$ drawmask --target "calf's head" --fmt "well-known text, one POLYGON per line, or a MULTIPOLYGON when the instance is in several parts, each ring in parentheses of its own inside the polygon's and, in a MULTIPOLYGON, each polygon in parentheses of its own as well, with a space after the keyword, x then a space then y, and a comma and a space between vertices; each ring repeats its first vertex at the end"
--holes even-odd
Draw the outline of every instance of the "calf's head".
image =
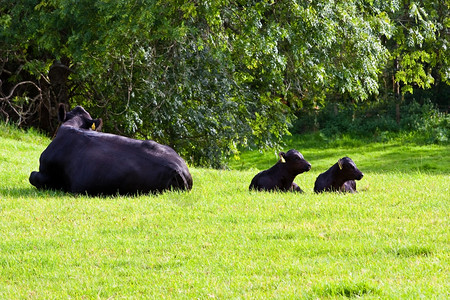
POLYGON ((81 129, 100 131, 102 126, 102 118, 97 119, 93 119, 90 115, 84 108, 80 106, 76 106, 72 111, 66 112, 64 104, 60 104, 58 110, 58 118, 60 122, 64 125, 70 126, 81 129))
POLYGON ((339 173, 341 177, 342 176, 345 181, 350 180, 359 180, 363 178, 364 174, 358 169, 353 161, 348 157, 344 157, 340 159, 339 158, 337 165, 339 169, 339 173))
POLYGON ((311 169, 311 165, 309 162, 305 160, 302 154, 298 151, 294 149, 290 149, 287 153, 281 152, 279 153, 280 161, 281 163, 286 164, 286 168, 292 173, 298 174, 309 171, 311 169))

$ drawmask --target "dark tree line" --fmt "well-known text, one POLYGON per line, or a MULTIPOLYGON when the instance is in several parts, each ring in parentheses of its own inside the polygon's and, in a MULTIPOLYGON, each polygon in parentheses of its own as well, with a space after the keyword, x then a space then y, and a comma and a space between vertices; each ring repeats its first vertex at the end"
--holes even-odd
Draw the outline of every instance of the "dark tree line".
POLYGON ((3 119, 24 126, 36 126, 52 134, 56 128, 55 108, 59 102, 82 105, 95 116, 103 117, 107 131, 140 138, 150 138, 172 146, 192 164, 220 166, 224 157, 237 153, 240 147, 270 147, 279 143, 300 110, 318 109, 330 101, 341 103, 386 99, 400 103, 404 94, 450 84, 450 25, 448 0, 406 1, 397 0, 309 1, 268 0, 262 1, 221 0, 217 1, 155 0, 114 1, 88 0, 77 1, 61 0, 25 1, 0 0, 0 112, 3 119))

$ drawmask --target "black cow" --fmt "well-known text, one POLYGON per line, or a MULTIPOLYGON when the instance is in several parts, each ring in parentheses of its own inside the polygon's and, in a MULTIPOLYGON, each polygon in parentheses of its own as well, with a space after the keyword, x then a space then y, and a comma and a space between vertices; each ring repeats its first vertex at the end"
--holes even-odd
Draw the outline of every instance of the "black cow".
POLYGON ((92 119, 89 113, 79 105, 71 111, 66 113, 64 105, 60 104, 58 112, 58 118, 62 123, 54 139, 40 156, 40 163, 39 172, 32 172, 29 179, 30 183, 39 189, 57 189, 73 193, 86 193, 90 195, 132 194, 141 193, 156 193, 171 189, 188 190, 192 188, 193 181, 185 162, 173 149, 150 140, 138 140, 117 135, 98 132, 102 124, 102 119, 92 119))
POLYGON ((250 190, 269 191, 288 191, 303 192, 297 184, 293 182, 294 178, 299 174, 311 170, 311 164, 305 160, 301 153, 294 149, 290 149, 287 153, 281 152, 279 154, 280 159, 276 164, 269 169, 261 172, 254 176, 249 187, 250 190))
POLYGON ((356 184, 355 180, 360 180, 364 175, 356 166, 354 162, 348 157, 343 157, 335 164, 325 172, 320 174, 317 178, 315 182, 314 190, 316 193, 323 192, 335 191, 344 192, 349 192, 353 193, 356 192, 356 184))

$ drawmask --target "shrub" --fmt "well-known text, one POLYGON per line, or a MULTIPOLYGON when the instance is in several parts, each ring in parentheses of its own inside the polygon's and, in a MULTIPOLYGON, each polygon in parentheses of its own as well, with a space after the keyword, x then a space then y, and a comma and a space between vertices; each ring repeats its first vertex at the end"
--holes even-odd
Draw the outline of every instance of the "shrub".
POLYGON ((428 144, 433 143, 449 143, 450 116, 445 112, 440 112, 436 105, 429 100, 426 100, 420 103, 415 100, 406 100, 400 106, 400 122, 396 121, 396 107, 395 102, 382 101, 378 102, 354 103, 341 104, 333 103, 328 103, 320 109, 315 111, 303 111, 297 115, 298 119, 294 124, 292 131, 294 133, 303 133, 306 131, 319 130, 327 139, 334 138, 339 138, 346 135, 365 139, 369 138, 378 141, 383 141, 388 140, 400 134, 404 137, 411 141, 428 144))

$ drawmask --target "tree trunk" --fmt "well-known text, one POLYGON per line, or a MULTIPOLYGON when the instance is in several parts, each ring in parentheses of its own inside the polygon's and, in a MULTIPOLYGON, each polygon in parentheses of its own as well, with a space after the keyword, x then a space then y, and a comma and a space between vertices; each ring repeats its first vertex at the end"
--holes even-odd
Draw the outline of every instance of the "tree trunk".
POLYGON ((399 65, 399 61, 397 57, 394 61, 394 69, 395 71, 393 77, 393 88, 395 97, 396 107, 396 121, 398 126, 400 123, 400 105, 402 98, 401 96, 401 92, 400 83, 395 79, 395 75, 400 68, 399 65))
POLYGON ((48 77, 50 82, 41 83, 46 86, 42 101, 39 106, 39 127, 51 134, 54 133, 57 127, 57 120, 56 109, 60 103, 68 104, 69 100, 68 83, 67 85, 68 77, 71 72, 70 68, 65 64, 64 64, 59 61, 55 61, 49 70, 48 77))

